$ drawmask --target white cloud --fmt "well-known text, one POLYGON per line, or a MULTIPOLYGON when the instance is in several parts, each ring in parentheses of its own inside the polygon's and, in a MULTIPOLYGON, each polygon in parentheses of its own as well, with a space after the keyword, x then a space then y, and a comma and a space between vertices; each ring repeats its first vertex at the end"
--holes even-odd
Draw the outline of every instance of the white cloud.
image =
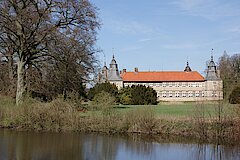
POLYGON ((198 16, 203 17, 208 19, 212 19, 224 17, 234 16, 238 16, 240 15, 240 11, 239 8, 240 2, 238 1, 232 1, 214 0, 177 0, 172 3, 181 9, 183 15, 184 14, 194 16, 198 16))
POLYGON ((107 26, 111 29, 118 33, 129 34, 138 34, 142 35, 140 34, 148 35, 153 33, 155 31, 152 28, 146 25, 136 21, 111 21, 110 23, 105 26, 107 26))
POLYGON ((151 38, 142 38, 144 39, 139 39, 138 41, 139 43, 144 42, 150 41, 154 39, 151 38))

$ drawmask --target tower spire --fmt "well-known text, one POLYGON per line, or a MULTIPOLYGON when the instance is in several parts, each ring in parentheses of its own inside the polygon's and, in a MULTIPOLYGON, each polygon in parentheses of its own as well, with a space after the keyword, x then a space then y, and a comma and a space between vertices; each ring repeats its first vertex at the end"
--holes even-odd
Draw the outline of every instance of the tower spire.
POLYGON ((213 49, 212 47, 211 54, 211 61, 213 61, 213 49))
POLYGON ((115 58, 114 55, 114 48, 112 48, 113 58, 114 59, 115 58))
POLYGON ((104 66, 106 66, 106 58, 105 53, 103 53, 104 55, 104 66))

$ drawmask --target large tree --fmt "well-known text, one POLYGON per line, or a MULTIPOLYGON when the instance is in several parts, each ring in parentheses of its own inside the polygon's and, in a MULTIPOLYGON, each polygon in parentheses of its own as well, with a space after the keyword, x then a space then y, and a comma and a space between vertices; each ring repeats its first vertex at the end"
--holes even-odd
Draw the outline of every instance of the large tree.
POLYGON ((82 42, 84 37, 89 38, 93 41, 95 40, 96 30, 99 26, 99 23, 97 18, 96 9, 88 0, 0 0, 0 36, 1 46, 5 46, 11 49, 12 54, 15 58, 17 65, 17 84, 16 103, 19 104, 23 101, 24 95, 26 91, 26 72, 29 67, 46 60, 46 57, 54 57, 49 50, 49 44, 52 44, 51 40, 55 40, 54 37, 57 33, 65 34, 67 38, 70 35, 82 35, 74 37, 77 42, 82 42))

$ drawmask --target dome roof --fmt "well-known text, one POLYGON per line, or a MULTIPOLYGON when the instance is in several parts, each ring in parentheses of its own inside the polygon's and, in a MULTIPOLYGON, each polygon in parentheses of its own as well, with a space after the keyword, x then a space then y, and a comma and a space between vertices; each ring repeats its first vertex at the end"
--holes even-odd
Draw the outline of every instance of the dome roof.
POLYGON ((188 61, 187 60, 187 65, 184 70, 186 72, 191 72, 192 71, 189 65, 188 61))

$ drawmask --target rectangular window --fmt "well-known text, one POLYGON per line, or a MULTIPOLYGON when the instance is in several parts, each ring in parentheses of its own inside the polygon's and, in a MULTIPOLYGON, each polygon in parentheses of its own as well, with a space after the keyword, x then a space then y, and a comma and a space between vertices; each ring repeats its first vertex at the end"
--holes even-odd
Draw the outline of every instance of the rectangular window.
POLYGON ((196 87, 200 87, 199 83, 197 81, 196 86, 196 87))
POLYGON ((190 81, 188 84, 188 87, 192 87, 192 83, 190 81))
POLYGON ((212 93, 212 97, 217 97, 216 91, 213 91, 212 93))
POLYGON ((189 91, 188 97, 193 97, 193 95, 191 91, 189 91))
POLYGON ((166 83, 164 81, 163 83, 163 87, 166 87, 166 83))
POLYGON ((176 82, 175 85, 177 87, 179 87, 179 82, 176 82))
POLYGON ((184 91, 182 94, 182 97, 186 97, 186 93, 184 91))
POLYGON ((171 90, 169 93, 169 97, 173 97, 173 92, 171 90))
POLYGON ((163 93, 163 97, 166 97, 167 96, 165 90, 163 93))
POLYGON ((176 92, 175 95, 175 97, 179 97, 179 92, 176 92))

